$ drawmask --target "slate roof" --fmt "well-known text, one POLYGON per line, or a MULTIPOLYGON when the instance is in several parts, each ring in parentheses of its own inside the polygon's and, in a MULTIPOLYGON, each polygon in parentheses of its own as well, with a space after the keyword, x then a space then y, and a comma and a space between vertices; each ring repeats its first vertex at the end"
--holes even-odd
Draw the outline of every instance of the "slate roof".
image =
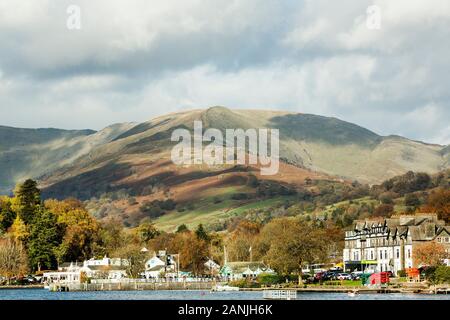
MULTIPOLYGON (((415 215, 408 215, 394 216, 385 219, 383 224, 390 238, 401 237, 406 238, 409 234, 413 241, 424 241, 433 240, 437 235, 443 231, 450 233, 450 226, 446 226, 444 221, 438 219, 436 214, 423 213, 419 213, 415 215)), ((359 232, 380 226, 379 220, 373 219, 368 220, 356 220, 354 223, 354 231, 359 232)))

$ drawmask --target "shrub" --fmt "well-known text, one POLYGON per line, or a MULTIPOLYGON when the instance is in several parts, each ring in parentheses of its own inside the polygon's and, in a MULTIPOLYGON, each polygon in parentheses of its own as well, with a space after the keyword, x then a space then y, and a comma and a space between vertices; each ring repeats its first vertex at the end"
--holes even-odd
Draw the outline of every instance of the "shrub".
POLYGON ((437 283, 450 284, 450 267, 448 266, 440 266, 436 268, 435 273, 435 279, 437 283))
POLYGON ((247 181, 247 186, 254 188, 258 187, 259 183, 259 182, 256 176, 252 174, 250 174, 247 181))
POLYGON ((230 281, 229 284, 231 286, 242 288, 259 288, 260 286, 260 284, 250 279, 244 279, 246 278, 238 280, 230 281))
POLYGON ((176 206, 176 202, 175 201, 171 199, 167 199, 159 204, 160 208, 163 210, 174 210, 176 206))
POLYGON ((231 196, 231 198, 234 200, 243 200, 248 199, 248 195, 245 193, 236 193, 231 196))
POLYGON ((400 277, 406 277, 406 275, 407 275, 405 270, 400 270, 397 272, 397 276, 400 277))
POLYGON ((406 206, 410 206, 415 207, 420 205, 421 204, 419 198, 418 199, 417 195, 410 193, 412 194, 406 194, 404 200, 405 207, 406 206))
POLYGON ((260 274, 257 278, 257 280, 259 284, 268 286, 276 284, 284 283, 285 281, 285 277, 278 275, 263 273, 264 274, 260 274))

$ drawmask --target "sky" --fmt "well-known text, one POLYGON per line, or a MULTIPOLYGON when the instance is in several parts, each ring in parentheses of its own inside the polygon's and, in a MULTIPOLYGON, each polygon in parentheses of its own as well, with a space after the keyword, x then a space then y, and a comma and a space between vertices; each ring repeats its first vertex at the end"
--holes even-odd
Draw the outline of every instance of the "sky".
POLYGON ((360 125, 382 135, 395 134, 432 143, 450 144, 450 0, 344 0, 338 1, 302 0, 160 0, 69 0, 0 0, 0 125, 20 127, 53 127, 69 129, 100 129, 116 122, 142 122, 165 113, 220 105, 231 108, 274 109, 331 116, 360 125))

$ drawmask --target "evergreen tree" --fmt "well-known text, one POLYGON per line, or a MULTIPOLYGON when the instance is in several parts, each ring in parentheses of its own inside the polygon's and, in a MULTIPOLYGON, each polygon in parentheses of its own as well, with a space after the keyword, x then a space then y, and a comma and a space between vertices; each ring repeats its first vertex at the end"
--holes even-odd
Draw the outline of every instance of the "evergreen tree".
POLYGON ((36 214, 33 220, 33 222, 30 228, 30 232, 27 244, 30 265, 33 270, 50 269, 56 267, 56 257, 55 252, 62 239, 62 233, 57 224, 57 219, 55 215, 45 209, 41 209, 36 214))
POLYGON ((176 231, 176 233, 180 233, 189 231, 188 226, 187 228, 186 224, 182 224, 180 225, 179 225, 176 231))
POLYGON ((209 236, 203 226, 203 224, 199 224, 195 232, 196 235, 198 239, 202 240, 209 241, 209 236))
POLYGON ((39 207, 41 203, 41 198, 40 191, 37 187, 37 182, 31 179, 27 179, 24 183, 17 186, 14 192, 15 194, 16 210, 19 217, 23 220, 26 225, 30 224, 39 207))
POLYGON ((5 232, 10 228, 13 223, 16 216, 15 212, 12 210, 11 206, 11 202, 9 198, 7 197, 0 197, 0 233, 5 232))

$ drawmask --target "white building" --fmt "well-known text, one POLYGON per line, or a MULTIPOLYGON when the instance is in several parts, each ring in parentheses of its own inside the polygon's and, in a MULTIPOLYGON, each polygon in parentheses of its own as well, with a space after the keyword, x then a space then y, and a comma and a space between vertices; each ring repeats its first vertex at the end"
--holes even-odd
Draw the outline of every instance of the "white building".
POLYGON ((422 243, 429 241, 434 241, 448 244, 447 249, 449 253, 450 240, 450 227, 445 225, 444 221, 438 220, 436 214, 419 214, 415 215, 404 215, 382 220, 374 220, 356 221, 352 230, 346 231, 345 238, 345 248, 343 253, 344 267, 346 271, 354 271, 354 270, 379 272, 384 271, 391 271, 395 274, 399 271, 408 268, 417 267, 413 258, 413 250, 416 245, 422 243))
POLYGON ((228 280, 239 280, 244 278, 249 279, 254 279, 259 275, 263 273, 270 274, 276 274, 272 269, 268 267, 262 262, 226 262, 220 271, 220 275, 224 278, 228 280))
POLYGON ((205 268, 207 273, 211 275, 217 275, 220 271, 220 265, 215 262, 215 261, 210 258, 208 258, 208 259, 204 264, 205 268))
POLYGON ((174 254, 168 254, 164 251, 160 251, 158 254, 154 253, 153 257, 145 262, 145 268, 144 275, 146 279, 157 279, 163 276, 176 277, 178 269, 178 255, 174 254))
POLYGON ((63 283, 68 282, 81 282, 83 276, 84 277, 94 279, 103 279, 118 280, 127 277, 127 272, 126 270, 129 265, 129 261, 125 259, 115 258, 109 258, 105 256, 103 259, 94 259, 86 260, 82 263, 65 263, 58 267, 58 272, 48 272, 43 274, 44 282, 48 283, 53 282, 59 282, 63 283))

